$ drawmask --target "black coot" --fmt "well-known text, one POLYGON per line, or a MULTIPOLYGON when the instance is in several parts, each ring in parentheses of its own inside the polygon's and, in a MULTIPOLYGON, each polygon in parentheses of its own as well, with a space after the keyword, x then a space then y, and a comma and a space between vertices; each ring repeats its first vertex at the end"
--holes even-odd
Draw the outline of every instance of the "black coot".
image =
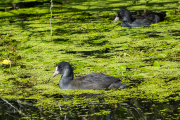
POLYGON ((124 88, 128 87, 128 85, 121 83, 119 79, 111 76, 106 75, 99 73, 91 73, 87 75, 73 79, 73 70, 71 66, 68 62, 61 62, 57 64, 56 69, 53 75, 53 77, 54 77, 59 74, 62 74, 61 78, 59 82, 59 87, 62 89, 100 89, 109 88, 107 89, 116 88, 124 88))
POLYGON ((156 13, 146 13, 141 16, 137 16, 134 18, 132 18, 132 16, 130 12, 128 11, 130 10, 124 9, 120 9, 117 13, 117 15, 114 21, 115 22, 119 21, 117 20, 122 20, 121 26, 124 27, 138 27, 146 25, 151 25, 149 24, 157 23, 164 20, 165 15, 166 17, 166 12, 156 13))

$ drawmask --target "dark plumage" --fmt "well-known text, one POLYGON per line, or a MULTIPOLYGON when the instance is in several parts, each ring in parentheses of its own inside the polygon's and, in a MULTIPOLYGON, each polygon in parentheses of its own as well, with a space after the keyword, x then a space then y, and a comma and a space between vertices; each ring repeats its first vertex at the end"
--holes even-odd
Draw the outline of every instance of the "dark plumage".
POLYGON ((56 67, 56 71, 54 72, 53 77, 54 77, 58 74, 62 74, 61 78, 59 82, 59 87, 63 89, 100 89, 109 88, 107 89, 116 88, 123 88, 128 87, 128 85, 121 83, 119 79, 111 76, 106 75, 99 73, 91 73, 87 75, 73 79, 73 70, 71 66, 68 62, 60 62, 56 67))
POLYGON ((124 9, 120 9, 117 13, 117 15, 114 21, 115 22, 119 21, 117 20, 122 20, 121 26, 124 27, 138 27, 148 25, 155 23, 157 23, 164 20, 165 15, 166 17, 166 12, 156 13, 146 13, 141 16, 137 16, 134 18, 132 18, 132 16, 130 12, 128 11, 130 10, 124 9))

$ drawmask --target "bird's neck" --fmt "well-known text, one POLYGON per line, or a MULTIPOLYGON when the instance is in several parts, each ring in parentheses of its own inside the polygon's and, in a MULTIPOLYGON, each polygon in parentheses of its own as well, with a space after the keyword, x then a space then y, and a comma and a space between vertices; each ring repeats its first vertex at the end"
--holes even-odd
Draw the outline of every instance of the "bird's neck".
POLYGON ((59 87, 63 89, 68 89, 68 86, 73 79, 73 71, 69 70, 65 70, 63 75, 62 75, 60 80, 59 83, 59 87))
POLYGON ((128 16, 125 16, 122 21, 130 22, 134 21, 133 20, 131 13, 129 13, 128 16))

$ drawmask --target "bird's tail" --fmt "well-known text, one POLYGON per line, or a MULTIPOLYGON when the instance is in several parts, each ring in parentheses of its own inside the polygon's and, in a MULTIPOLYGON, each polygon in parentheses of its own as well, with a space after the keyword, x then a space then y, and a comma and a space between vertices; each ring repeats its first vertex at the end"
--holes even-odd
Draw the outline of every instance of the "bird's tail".
POLYGON ((161 12, 160 14, 164 15, 162 16, 165 17, 166 17, 166 12, 161 12))

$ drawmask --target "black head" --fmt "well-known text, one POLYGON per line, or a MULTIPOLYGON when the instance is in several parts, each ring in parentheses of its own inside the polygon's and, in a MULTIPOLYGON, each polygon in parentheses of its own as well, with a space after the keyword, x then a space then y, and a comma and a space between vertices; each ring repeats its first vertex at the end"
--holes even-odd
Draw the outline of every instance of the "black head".
POLYGON ((117 22, 119 20, 124 20, 129 19, 129 16, 131 20, 132 18, 132 16, 130 12, 129 11, 129 10, 123 8, 118 11, 117 12, 116 18, 115 18, 114 22, 117 22))
POLYGON ((62 75, 66 73, 67 72, 72 72, 72 68, 70 64, 67 62, 63 62, 65 61, 58 63, 56 67, 56 69, 53 75, 53 77, 54 77, 59 74, 63 74, 62 75))

